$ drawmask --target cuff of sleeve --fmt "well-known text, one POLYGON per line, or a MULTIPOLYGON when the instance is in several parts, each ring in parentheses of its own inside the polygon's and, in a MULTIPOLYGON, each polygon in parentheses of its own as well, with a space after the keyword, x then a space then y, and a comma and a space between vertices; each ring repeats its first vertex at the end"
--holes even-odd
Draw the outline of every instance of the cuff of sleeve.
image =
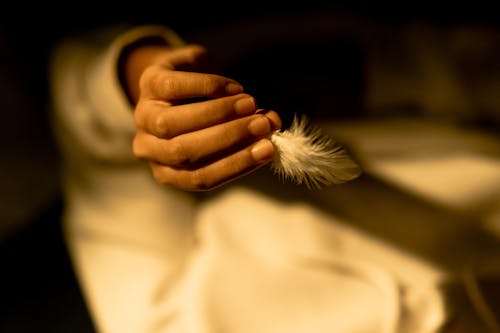
POLYGON ((118 74, 118 63, 121 53, 129 45, 145 38, 161 38, 172 47, 179 47, 183 42, 174 32, 163 26, 145 26, 126 30, 120 27, 97 34, 85 35, 78 39, 70 39, 60 44, 54 50, 50 65, 50 78, 53 108, 53 126, 57 137, 61 137, 60 142, 65 153, 75 156, 81 155, 109 161, 135 160, 131 143, 136 131, 133 114, 133 107, 122 88, 118 74))
POLYGON ((120 136, 124 134, 135 132, 135 128, 133 120, 133 108, 126 94, 123 90, 120 81, 118 73, 118 62, 123 51, 126 47, 143 39, 157 38, 162 40, 171 47, 178 47, 184 45, 183 40, 173 31, 163 26, 151 25, 131 29, 119 35, 110 45, 94 64, 90 69, 87 91, 89 91, 89 96, 93 96, 94 101, 106 106, 107 110, 98 114, 101 119, 101 123, 107 127, 114 128, 112 131, 120 136))

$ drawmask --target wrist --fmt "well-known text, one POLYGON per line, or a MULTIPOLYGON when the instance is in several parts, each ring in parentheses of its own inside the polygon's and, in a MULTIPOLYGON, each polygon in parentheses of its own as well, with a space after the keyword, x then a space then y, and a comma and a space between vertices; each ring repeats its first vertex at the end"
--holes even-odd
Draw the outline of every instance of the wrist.
POLYGON ((149 66, 153 64, 160 54, 164 53, 169 50, 169 47, 165 40, 160 38, 144 38, 126 46, 121 52, 118 63, 118 77, 123 89, 131 104, 135 105, 138 100, 140 92, 139 85, 140 78, 144 70, 149 66))

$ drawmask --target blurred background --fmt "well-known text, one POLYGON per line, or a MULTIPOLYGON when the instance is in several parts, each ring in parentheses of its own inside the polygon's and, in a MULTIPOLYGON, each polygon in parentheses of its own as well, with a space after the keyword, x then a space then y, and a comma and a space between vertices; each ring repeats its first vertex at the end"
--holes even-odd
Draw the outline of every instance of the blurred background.
MULTIPOLYGON (((276 109, 288 125, 294 114, 303 113, 346 146, 361 163, 366 173, 356 182, 316 192, 294 192, 297 199, 310 201, 342 216, 353 225, 415 253, 449 271, 459 280, 449 291, 457 295, 457 305, 470 323, 488 329, 496 325, 500 314, 500 64, 500 21, 493 5, 488 3, 441 5, 435 3, 359 4, 355 2, 327 4, 308 1, 304 4, 245 3, 151 4, 146 7, 87 3, 31 6, 10 4, 2 10, 0 24, 0 106, 3 127, 0 136, 0 262, 2 266, 0 281, 0 332, 94 332, 70 265, 58 225, 63 206, 59 184, 58 156, 47 120, 48 94, 46 66, 51 47, 62 37, 114 24, 162 23, 170 26, 188 41, 205 44, 224 73, 242 82, 248 91, 256 96, 261 106, 276 109), (461 278, 464 271, 477 276, 488 313, 479 313, 461 278)), ((242 182, 277 196, 283 196, 283 186, 263 186, 252 176, 242 182)))

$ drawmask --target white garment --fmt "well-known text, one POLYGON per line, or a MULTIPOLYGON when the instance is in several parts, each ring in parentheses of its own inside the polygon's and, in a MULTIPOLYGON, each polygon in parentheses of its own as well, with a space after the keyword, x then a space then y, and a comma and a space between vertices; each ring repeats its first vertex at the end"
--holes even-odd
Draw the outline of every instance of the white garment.
POLYGON ((131 150, 134 127, 131 107, 120 88, 116 73, 117 58, 124 46, 140 37, 151 35, 160 36, 173 46, 182 44, 181 39, 165 27, 149 26, 122 32, 100 33, 98 38, 77 38, 63 42, 54 54, 51 79, 54 101, 53 123, 64 157, 64 186, 66 197, 65 226, 67 243, 85 297, 97 328, 101 333, 186 332, 192 333, 225 332, 235 333, 296 332, 376 333, 381 332, 435 333, 444 319, 444 309, 438 287, 443 272, 428 263, 352 228, 338 217, 325 214, 305 203, 286 204, 275 198, 238 186, 228 187, 200 203, 188 193, 156 184, 146 164, 135 159, 131 150))

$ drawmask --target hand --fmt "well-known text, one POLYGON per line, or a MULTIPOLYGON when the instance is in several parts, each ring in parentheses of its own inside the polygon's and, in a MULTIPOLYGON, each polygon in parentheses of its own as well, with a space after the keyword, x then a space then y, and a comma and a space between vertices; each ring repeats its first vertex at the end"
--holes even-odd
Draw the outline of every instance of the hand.
POLYGON ((136 157, 148 162, 156 181, 183 189, 194 191, 211 189, 253 171, 271 161, 274 154, 274 147, 268 138, 272 132, 281 127, 281 120, 276 112, 259 110, 253 97, 243 92, 243 87, 234 80, 218 75, 191 71, 203 58, 206 49, 193 45, 177 49, 149 50, 143 56, 149 52, 149 59, 154 59, 141 71, 137 101, 134 113, 137 129, 133 144, 133 151, 136 157))

